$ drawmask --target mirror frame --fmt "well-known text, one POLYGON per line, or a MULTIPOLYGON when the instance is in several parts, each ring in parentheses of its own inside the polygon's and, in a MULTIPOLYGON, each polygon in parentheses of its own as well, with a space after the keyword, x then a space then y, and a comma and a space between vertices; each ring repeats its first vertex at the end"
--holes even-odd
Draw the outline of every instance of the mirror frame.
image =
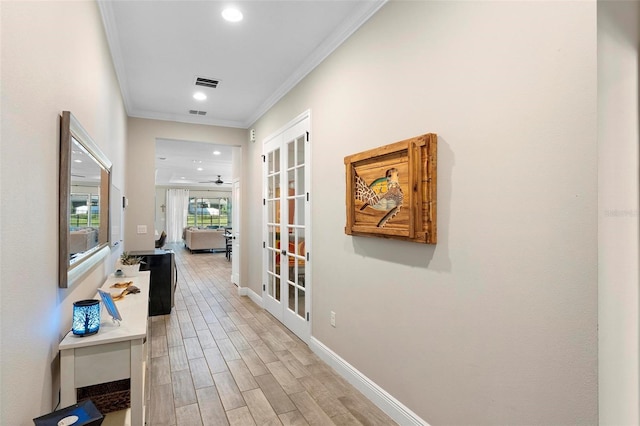
POLYGON ((63 111, 61 118, 60 135, 59 205, 59 288, 69 288, 74 281, 104 258, 109 253, 110 231, 110 218, 109 213, 111 177, 112 164, 73 115, 68 111, 63 111), (70 258, 70 245, 69 238, 71 226, 70 222, 71 190, 71 172, 72 150, 74 138, 91 155, 101 168, 99 213, 100 219, 98 245, 79 255, 71 263, 70 258))

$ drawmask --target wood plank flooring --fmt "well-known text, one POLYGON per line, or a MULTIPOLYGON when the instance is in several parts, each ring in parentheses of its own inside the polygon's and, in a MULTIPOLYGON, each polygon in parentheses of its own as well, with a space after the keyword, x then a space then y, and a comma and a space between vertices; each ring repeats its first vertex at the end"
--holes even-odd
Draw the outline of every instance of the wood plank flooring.
MULTIPOLYGON (((269 314, 246 297, 238 296, 236 287, 230 282, 231 266, 223 253, 190 253, 181 245, 166 246, 175 250, 178 275, 175 307, 170 315, 152 317, 150 335, 150 381, 148 426, 211 425, 393 425, 397 424, 312 353, 307 345, 269 314)), ((123 425, 127 423, 122 413, 111 413, 103 425, 123 425)))

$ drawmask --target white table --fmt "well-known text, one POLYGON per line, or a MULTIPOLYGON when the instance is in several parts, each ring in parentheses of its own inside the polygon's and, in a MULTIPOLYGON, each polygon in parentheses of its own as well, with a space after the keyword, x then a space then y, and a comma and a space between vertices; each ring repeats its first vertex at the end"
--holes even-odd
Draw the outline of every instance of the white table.
MULTIPOLYGON (((130 281, 142 291, 137 294, 130 294, 116 304, 122 318, 120 325, 115 324, 102 304, 101 309, 101 325, 98 333, 92 336, 78 337, 69 332, 59 345, 61 356, 61 406, 65 407, 76 403, 76 388, 130 378, 131 418, 131 426, 144 426, 144 372, 146 356, 144 346, 147 335, 150 271, 142 271, 135 277, 124 277, 117 278, 110 276, 100 289, 115 294, 123 290, 109 287, 114 283, 130 281)), ((100 300, 100 296, 96 294, 96 299, 100 300)))

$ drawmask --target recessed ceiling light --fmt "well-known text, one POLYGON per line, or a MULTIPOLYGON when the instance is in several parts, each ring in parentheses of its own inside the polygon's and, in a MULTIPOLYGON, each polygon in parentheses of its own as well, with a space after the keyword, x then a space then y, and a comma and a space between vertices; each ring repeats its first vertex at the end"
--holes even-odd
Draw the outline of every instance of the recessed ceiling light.
POLYGON ((213 151, 213 155, 221 155, 221 152, 219 151, 213 151))
POLYGON ((234 8, 227 8, 222 11, 222 16, 226 21, 231 22, 238 22, 242 20, 243 19, 243 15, 242 14, 238 9, 234 8))
POLYGON ((194 99, 202 101, 207 99, 207 97, 204 93, 200 92, 196 92, 193 96, 194 99))
POLYGON ((192 160, 192 162, 197 164, 202 163, 202 160, 192 160))
POLYGON ((203 171, 203 168, 201 167, 199 167, 195 170, 199 171, 203 171))
POLYGON ((74 161, 74 162, 79 163, 83 162, 81 161, 83 160, 77 159, 75 160, 74 161))
POLYGON ((179 179, 185 180, 184 179, 186 178, 184 176, 179 179))

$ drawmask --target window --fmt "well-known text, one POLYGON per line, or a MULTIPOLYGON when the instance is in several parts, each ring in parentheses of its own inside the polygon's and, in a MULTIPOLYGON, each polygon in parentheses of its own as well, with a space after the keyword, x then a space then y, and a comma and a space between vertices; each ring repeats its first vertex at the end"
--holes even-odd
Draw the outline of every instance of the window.
POLYGON ((96 228, 100 226, 99 202, 99 195, 95 194, 79 193, 71 193, 70 226, 73 228, 96 227, 96 228))
POLYGON ((212 228, 231 227, 231 203, 230 198, 222 197, 206 198, 194 197, 190 197, 189 202, 187 222, 187 226, 214 227, 212 228))

